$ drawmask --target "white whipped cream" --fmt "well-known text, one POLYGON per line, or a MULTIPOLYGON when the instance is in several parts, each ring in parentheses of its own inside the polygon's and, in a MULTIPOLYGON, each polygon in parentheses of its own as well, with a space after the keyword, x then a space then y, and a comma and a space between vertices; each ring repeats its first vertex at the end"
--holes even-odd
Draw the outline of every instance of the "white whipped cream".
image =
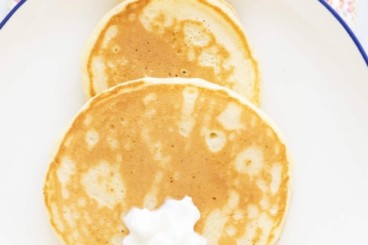
POLYGON ((128 236, 123 241, 122 245, 203 245, 207 244, 206 239, 194 231, 194 226, 200 217, 200 213, 197 207, 193 203, 191 197, 186 197, 181 200, 167 200, 159 209, 151 211, 144 209, 132 208, 128 214, 123 219, 130 232, 128 236))

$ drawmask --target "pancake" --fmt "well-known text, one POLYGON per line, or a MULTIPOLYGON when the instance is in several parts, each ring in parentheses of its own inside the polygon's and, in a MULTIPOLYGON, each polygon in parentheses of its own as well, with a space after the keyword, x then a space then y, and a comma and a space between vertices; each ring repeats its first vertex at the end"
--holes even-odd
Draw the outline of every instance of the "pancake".
POLYGON ((168 78, 163 79, 146 78, 121 84, 101 93, 90 100, 77 116, 63 138, 50 165, 44 188, 45 200, 52 226, 66 244, 121 244, 124 237, 129 233, 122 219, 133 207, 155 209, 161 206, 168 198, 180 200, 186 196, 190 196, 202 215, 195 227, 195 231, 207 238, 209 245, 218 244, 274 244, 279 238, 286 214, 289 196, 289 163, 286 147, 275 128, 267 117, 245 98, 228 89, 200 79, 168 78))
POLYGON ((246 97, 255 104, 259 104, 259 77, 257 64, 250 50, 242 27, 231 6, 223 0, 125 0, 105 15, 96 28, 87 46, 82 68, 84 86, 87 97, 91 97, 104 90, 120 83, 144 77, 169 77, 202 78, 212 82, 229 88, 246 97))

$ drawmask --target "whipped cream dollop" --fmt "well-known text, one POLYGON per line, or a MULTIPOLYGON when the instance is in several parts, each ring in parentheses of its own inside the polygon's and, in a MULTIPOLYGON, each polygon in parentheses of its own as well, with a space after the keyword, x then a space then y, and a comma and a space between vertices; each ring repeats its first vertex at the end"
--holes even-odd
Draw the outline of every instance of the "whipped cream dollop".
POLYGON ((206 239, 194 231, 194 226, 200 217, 200 213, 197 207, 193 203, 191 197, 186 197, 181 200, 175 200, 169 199, 158 209, 151 211, 144 209, 132 208, 128 214, 123 219, 130 232, 128 236, 125 237, 122 243, 124 245, 203 245, 207 244, 206 239))

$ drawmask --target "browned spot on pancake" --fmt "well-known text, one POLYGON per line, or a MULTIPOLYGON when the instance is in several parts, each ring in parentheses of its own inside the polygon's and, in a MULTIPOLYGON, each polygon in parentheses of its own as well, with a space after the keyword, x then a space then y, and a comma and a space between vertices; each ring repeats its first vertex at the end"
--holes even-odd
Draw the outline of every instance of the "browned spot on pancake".
MULTIPOLYGON (((203 234, 208 216, 215 210, 220 210, 226 217, 224 228, 220 237, 219 244, 234 244, 246 234, 248 224, 263 216, 267 225, 269 216, 273 226, 269 228, 271 232, 265 238, 254 228, 252 239, 270 239, 273 230, 278 228, 284 216, 288 196, 288 165, 285 146, 267 123, 262 120, 253 110, 223 92, 215 92, 202 88, 197 88, 198 94, 192 113, 195 123, 190 134, 186 137, 180 134, 178 123, 182 117, 183 93, 189 86, 175 84, 143 86, 139 83, 129 85, 131 91, 123 87, 118 87, 112 91, 101 95, 91 102, 89 109, 79 115, 66 135, 65 140, 72 135, 73 139, 66 148, 64 140, 49 170, 45 187, 47 207, 56 206, 56 215, 51 212, 51 220, 56 230, 68 244, 75 244, 75 240, 83 244, 110 244, 113 237, 118 240, 123 238, 127 233, 121 217, 133 207, 143 208, 145 199, 155 185, 155 207, 162 205, 166 198, 180 199, 187 195, 192 197, 195 204, 201 212, 201 218, 194 228, 198 232, 203 234), (233 141, 225 143, 220 151, 216 152, 209 149, 202 131, 203 127, 220 130, 227 134, 233 131, 225 129, 217 117, 226 110, 229 104, 239 105, 242 109, 235 119, 247 126, 236 130, 233 141), (105 169, 111 170, 111 178, 122 181, 124 188, 108 190, 108 202, 103 205, 97 201, 95 194, 90 195, 84 186, 84 176, 94 169, 98 169, 102 162, 106 165, 105 169), (243 151, 256 148, 263 153, 263 163, 260 171, 240 172, 234 167, 234 162, 243 151), (60 159, 67 158, 74 162, 72 173, 68 175, 68 181, 61 184, 56 174, 60 167, 60 159), (280 182, 278 190, 271 194, 272 168, 276 164, 283 167, 274 173, 280 172, 280 179, 274 180, 280 182), (99 143, 92 148, 85 142, 85 136, 92 128, 99 134, 99 143), (61 212, 66 208, 78 211, 78 215, 69 215, 67 219, 72 219, 73 227, 69 224, 61 212), (112 148, 109 143, 111 125, 115 125, 114 130, 114 138, 118 140, 117 148, 112 148), (270 206, 275 208, 272 215, 259 204, 265 196, 270 206), (145 119, 144 112, 152 108, 156 110, 149 122, 145 119), (62 188, 67 188, 69 195, 66 200, 62 194, 62 188), (78 231, 78 239, 71 239, 68 235, 78 231), (129 122, 129 127, 121 126, 121 119, 129 122), (93 118, 88 125, 85 124, 86 116, 93 118), (124 190, 124 194, 119 194, 115 199, 114 192, 124 190), (165 165, 161 164, 165 156, 170 156, 165 165), (128 150, 122 146, 128 142, 132 145, 128 150), (211 103, 215 105, 209 112, 207 105, 211 103), (163 158, 156 157, 158 147, 163 158), (120 161, 115 160, 117 151, 121 156, 120 161), (142 137, 142 130, 147 130, 147 136, 142 137), (276 146, 280 149, 276 155, 273 149, 276 146), (234 228, 230 233, 225 230, 230 226, 234 228), (270 130, 274 137, 266 136, 270 130), (264 185, 257 185, 260 179, 264 185), (253 126, 249 126, 251 117, 253 126), (236 201, 230 200, 236 196, 236 201)), ((104 179, 102 188, 115 187, 104 179)), ((104 171, 100 175, 107 178, 108 172, 104 171)))
MULTIPOLYGON (((108 87, 124 82, 147 76, 152 77, 182 77, 195 78, 199 77, 221 85, 233 88, 235 81, 231 78, 235 68, 224 64, 230 59, 229 52, 217 41, 213 33, 208 30, 203 20, 180 20, 174 19, 170 25, 165 24, 166 18, 164 14, 158 14, 155 19, 151 20, 151 30, 147 30, 140 19, 144 9, 151 1, 143 0, 126 5, 125 9, 111 17, 97 39, 88 58, 87 68, 90 85, 89 95, 93 96, 101 90, 93 86, 95 78, 93 63, 94 59, 98 60, 103 63, 105 68, 104 75, 108 87), (193 29, 195 34, 202 37, 207 37, 203 44, 192 45, 185 33, 187 29, 193 29), (111 28, 118 29, 110 39, 111 28), (204 65, 202 61, 213 63, 217 65, 204 65)), ((259 81, 257 64, 250 54, 245 37, 241 34, 243 48, 247 53, 254 68, 250 73, 255 73, 255 80, 253 86, 253 98, 248 98, 258 105, 259 99, 259 81)), ((199 1, 217 12, 239 33, 243 33, 222 10, 204 1, 199 1)))

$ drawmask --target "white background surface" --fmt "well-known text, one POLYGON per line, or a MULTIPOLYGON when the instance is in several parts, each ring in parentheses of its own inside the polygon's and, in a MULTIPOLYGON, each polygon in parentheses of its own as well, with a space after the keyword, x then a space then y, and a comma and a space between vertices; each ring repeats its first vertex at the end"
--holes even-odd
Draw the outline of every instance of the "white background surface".
POLYGON ((353 29, 366 51, 367 54, 368 52, 368 0, 357 0, 356 5, 356 18, 355 23, 353 27, 353 29))
MULTIPOLYGON (((263 79, 263 108, 274 120, 284 133, 294 160, 293 181, 293 196, 285 229, 279 244, 288 245, 350 244, 359 245, 368 245, 367 229, 368 220, 368 70, 360 54, 346 32, 321 4, 316 1, 270 0, 232 0, 245 26, 249 41, 259 61, 263 79)), ((85 42, 99 18, 118 1, 112 0, 99 1, 85 0, 74 1, 56 0, 51 1, 33 0, 25 4, 0 33, 0 235, 0 244, 59 244, 50 226, 43 201, 42 188, 52 149, 65 128, 84 102, 80 78, 80 62, 85 42)))

